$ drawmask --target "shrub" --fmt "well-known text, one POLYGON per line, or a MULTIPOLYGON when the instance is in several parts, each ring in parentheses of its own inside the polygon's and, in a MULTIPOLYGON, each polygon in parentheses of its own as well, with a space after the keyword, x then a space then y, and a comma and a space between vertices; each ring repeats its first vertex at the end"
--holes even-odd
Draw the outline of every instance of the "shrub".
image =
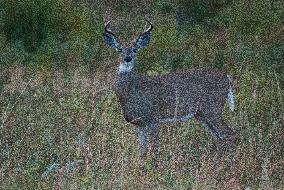
POLYGON ((15 0, 4 0, 3 5, 3 31, 8 41, 12 42, 16 41, 20 41, 24 46, 26 51, 33 52, 38 49, 38 48, 47 37, 50 34, 55 35, 57 39, 63 42, 68 40, 69 34, 73 36, 79 32, 84 33, 89 28, 87 23, 91 20, 85 17, 89 17, 88 16, 85 11, 72 4, 71 0, 23 0, 19 1, 15 0))
POLYGON ((221 10, 228 5, 229 5, 231 0, 209 0, 211 1, 203 0, 181 0, 178 4, 177 20, 179 17, 183 17, 182 19, 196 23, 200 23, 205 21, 205 20, 210 18, 217 14, 221 10))

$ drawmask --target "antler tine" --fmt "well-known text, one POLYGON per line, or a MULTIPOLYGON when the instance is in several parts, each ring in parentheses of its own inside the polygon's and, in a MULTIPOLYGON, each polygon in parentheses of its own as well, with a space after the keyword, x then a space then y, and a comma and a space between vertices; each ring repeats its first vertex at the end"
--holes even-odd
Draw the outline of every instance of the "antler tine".
POLYGON ((105 12, 104 19, 104 23, 107 23, 109 20, 111 14, 111 10, 109 9, 108 8, 105 12))
POLYGON ((114 36, 116 36, 114 33, 109 30, 110 21, 109 20, 109 15, 108 11, 110 10, 106 10, 104 20, 104 28, 105 32, 110 34, 114 36))
POLYGON ((144 31, 144 33, 149 32, 153 29, 153 25, 147 18, 145 14, 144 18, 146 22, 145 27, 146 28, 148 23, 149 25, 150 23, 150 27, 144 31))

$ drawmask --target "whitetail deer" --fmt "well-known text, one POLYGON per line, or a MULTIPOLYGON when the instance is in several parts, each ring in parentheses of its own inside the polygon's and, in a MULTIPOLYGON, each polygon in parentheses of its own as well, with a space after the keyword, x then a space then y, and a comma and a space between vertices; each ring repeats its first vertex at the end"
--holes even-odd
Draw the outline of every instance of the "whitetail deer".
POLYGON ((141 157, 144 164, 148 150, 148 140, 152 141, 152 149, 154 153, 153 166, 156 168, 157 164, 159 137, 159 129, 160 125, 187 121, 193 117, 198 121, 209 131, 216 141, 217 149, 217 155, 221 156, 221 144, 228 144, 232 151, 235 146, 234 140, 236 135, 235 131, 227 126, 223 119, 222 114, 227 97, 229 98, 229 105, 232 112, 234 108, 234 99, 230 77, 224 73, 205 69, 194 69, 186 72, 178 73, 174 73, 162 76, 140 76, 135 73, 135 61, 138 51, 148 45, 153 27, 152 23, 145 17, 146 23, 144 32, 129 46, 122 46, 118 38, 110 29, 110 22, 105 16, 104 32, 103 37, 106 44, 116 50, 120 55, 116 81, 115 86, 115 91, 123 111, 124 118, 129 122, 135 125, 141 157))

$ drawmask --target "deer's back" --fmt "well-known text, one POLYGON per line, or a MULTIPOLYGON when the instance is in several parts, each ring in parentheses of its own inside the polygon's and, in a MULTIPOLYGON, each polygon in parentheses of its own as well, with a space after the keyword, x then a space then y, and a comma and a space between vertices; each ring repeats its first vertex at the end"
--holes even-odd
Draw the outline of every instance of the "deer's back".
POLYGON ((122 106, 126 120, 131 121, 142 121, 151 122, 154 120, 177 117, 195 113, 199 109, 209 111, 222 112, 227 95, 229 83, 226 74, 209 70, 189 70, 191 71, 170 74, 162 76, 151 77, 141 76, 136 78, 129 86, 127 96, 124 100, 121 101, 122 106))

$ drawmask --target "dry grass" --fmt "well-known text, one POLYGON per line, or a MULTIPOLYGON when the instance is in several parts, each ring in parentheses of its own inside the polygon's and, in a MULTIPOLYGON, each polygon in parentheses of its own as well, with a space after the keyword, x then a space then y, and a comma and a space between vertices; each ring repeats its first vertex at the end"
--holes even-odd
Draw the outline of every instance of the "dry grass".
MULTIPOLYGON (((284 133, 283 122, 284 118, 283 87, 283 49, 281 45, 283 25, 281 21, 281 3, 270 0, 251 1, 251 5, 248 10, 247 1, 241 0, 235 1, 213 18, 208 18, 204 23, 190 24, 184 28, 184 34, 177 38, 174 9, 177 2, 169 0, 135 2, 131 1, 75 1, 87 5, 75 10, 71 1, 65 0, 70 8, 58 18, 54 14, 56 34, 48 35, 35 52, 30 54, 24 51, 23 42, 8 43, 2 31, 0 37, 0 189, 192 189, 196 190, 213 189, 284 189, 284 133), (140 53, 137 60, 139 71, 151 74, 159 74, 178 69, 185 69, 195 67, 219 67, 234 77, 234 93, 236 97, 236 111, 232 115, 227 107, 224 114, 228 124, 238 132, 237 151, 236 155, 237 165, 233 170, 228 165, 226 153, 218 168, 214 164, 216 153, 211 137, 194 120, 181 125, 162 126, 161 133, 159 168, 155 171, 151 169, 150 156, 146 164, 149 170, 146 175, 142 175, 138 167, 138 151, 133 126, 125 122, 112 88, 115 74, 114 51, 104 48, 101 36, 103 24, 102 16, 107 8, 112 5, 112 27, 125 42, 130 41, 133 33, 140 33, 144 24, 142 15, 149 14, 153 17, 154 27, 151 45, 140 53), (72 28, 64 30, 61 20, 72 28), (73 23, 72 18, 76 18, 77 25, 73 23), (57 37, 66 35, 66 39, 57 37)), ((25 28, 26 22, 13 22, 10 16, 5 19, 12 27, 25 28)), ((4 27, 3 20, 0 19, 0 25, 4 27)), ((12 1, 22 8, 18 1, 12 1)), ((27 32, 28 40, 32 33, 27 32)), ((5 1, 5 5, 9 5, 10 1, 5 1)), ((203 10, 195 9, 196 13, 203 10)))
MULTIPOLYGON (((234 116, 226 113, 232 127, 239 131, 240 136, 236 158, 238 165, 233 171, 227 164, 226 155, 219 168, 214 167, 215 150, 210 137, 198 124, 193 121, 179 126, 163 126, 161 133, 161 156, 158 170, 154 171, 149 168, 149 172, 145 175, 141 175, 138 166, 138 151, 135 137, 132 126, 123 120, 116 98, 111 88, 113 81, 113 73, 97 73, 91 76, 87 75, 85 67, 71 66, 65 70, 52 70, 30 74, 27 68, 20 66, 4 67, 1 78, 8 78, 1 93, 1 179, 4 189, 126 189, 242 189, 247 188, 256 189, 278 189, 283 187, 283 152, 282 148, 283 130, 279 116, 283 117, 283 113, 271 119, 273 125, 267 126, 260 122, 256 124, 258 128, 254 128, 249 108, 246 110, 239 108, 234 116)), ((240 85, 236 97, 240 98, 242 89, 240 85)), ((280 90, 279 96, 283 95, 280 90)))

